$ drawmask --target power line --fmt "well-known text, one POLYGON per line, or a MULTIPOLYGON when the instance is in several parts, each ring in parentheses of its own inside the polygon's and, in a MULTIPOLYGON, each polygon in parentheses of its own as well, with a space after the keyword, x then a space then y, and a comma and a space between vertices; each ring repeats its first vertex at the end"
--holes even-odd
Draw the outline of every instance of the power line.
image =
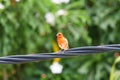
POLYGON ((114 45, 109 45, 95 46, 88 46, 84 47, 72 48, 68 50, 56 52, 57 53, 39 53, 35 54, 21 55, 14 55, 2 57, 0 57, 0 64, 18 64, 37 61, 43 60, 47 60, 55 58, 63 58, 75 56, 85 55, 90 54, 88 55, 92 54, 96 54, 105 52, 120 51, 120 44, 112 44, 114 45))

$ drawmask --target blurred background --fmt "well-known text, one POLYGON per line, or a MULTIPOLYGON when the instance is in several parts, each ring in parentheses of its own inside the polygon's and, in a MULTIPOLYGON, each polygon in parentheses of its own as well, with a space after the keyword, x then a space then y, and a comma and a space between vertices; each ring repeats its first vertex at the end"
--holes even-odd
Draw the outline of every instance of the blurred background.
MULTIPOLYGON (((120 43, 120 0, 0 0, 0 56, 17 55, 26 54, 32 54, 46 52, 54 52, 58 50, 59 50, 57 45, 56 42, 56 34, 57 32, 61 32, 65 35, 69 42, 70 48, 86 46, 90 46, 110 44, 115 44, 120 43)), ((51 72, 50 67, 53 63, 53 60, 41 61, 23 64, 15 65, 8 64, 6 65, 0 64, 0 80, 74 80, 72 79, 79 80, 108 80, 110 76, 111 68, 114 62, 115 58, 119 56, 119 52, 109 52, 109 53, 90 55, 75 57, 58 60, 60 65, 64 66, 63 67, 62 73, 58 74, 55 74, 51 72)), ((119 72, 120 66, 119 62, 114 68, 119 72)), ((113 80, 120 80, 120 75, 116 75, 116 79, 113 80)))

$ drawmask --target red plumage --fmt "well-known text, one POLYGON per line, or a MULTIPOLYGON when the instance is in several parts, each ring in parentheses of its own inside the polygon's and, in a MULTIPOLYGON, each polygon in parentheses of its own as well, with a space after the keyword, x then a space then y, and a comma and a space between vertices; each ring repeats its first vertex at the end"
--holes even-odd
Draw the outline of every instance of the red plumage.
POLYGON ((58 32, 56 36, 57 36, 57 41, 58 45, 61 49, 65 50, 69 49, 68 41, 61 32, 58 32))

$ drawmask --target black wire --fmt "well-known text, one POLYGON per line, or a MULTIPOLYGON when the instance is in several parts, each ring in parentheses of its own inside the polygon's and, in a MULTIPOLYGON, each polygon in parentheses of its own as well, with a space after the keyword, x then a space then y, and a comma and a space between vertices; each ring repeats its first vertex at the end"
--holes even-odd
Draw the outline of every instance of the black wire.
POLYGON ((43 60, 47 60, 55 58, 64 58, 73 56, 77 56, 90 54, 94 54, 106 52, 116 51, 120 51, 120 44, 112 44, 114 45, 110 45, 96 46, 88 46, 84 47, 72 48, 68 50, 62 51, 60 51, 56 53, 40 53, 36 54, 22 55, 14 55, 10 56, 0 57, 0 64, 18 64, 30 62, 43 60))

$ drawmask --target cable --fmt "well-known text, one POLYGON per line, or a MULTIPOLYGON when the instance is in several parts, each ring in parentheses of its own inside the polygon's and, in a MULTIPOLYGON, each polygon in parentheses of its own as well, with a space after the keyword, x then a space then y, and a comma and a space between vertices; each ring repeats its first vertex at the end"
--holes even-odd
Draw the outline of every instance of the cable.
POLYGON ((112 44, 114 45, 109 45, 95 46, 88 46, 84 47, 72 48, 64 51, 60 51, 55 53, 41 53, 35 54, 21 55, 14 55, 2 57, 0 57, 0 64, 20 64, 30 62, 38 61, 43 60, 47 60, 55 58, 63 58, 75 56, 85 55, 90 54, 88 55, 93 54, 94 54, 106 52, 119 51, 120 51, 120 44, 112 44))

